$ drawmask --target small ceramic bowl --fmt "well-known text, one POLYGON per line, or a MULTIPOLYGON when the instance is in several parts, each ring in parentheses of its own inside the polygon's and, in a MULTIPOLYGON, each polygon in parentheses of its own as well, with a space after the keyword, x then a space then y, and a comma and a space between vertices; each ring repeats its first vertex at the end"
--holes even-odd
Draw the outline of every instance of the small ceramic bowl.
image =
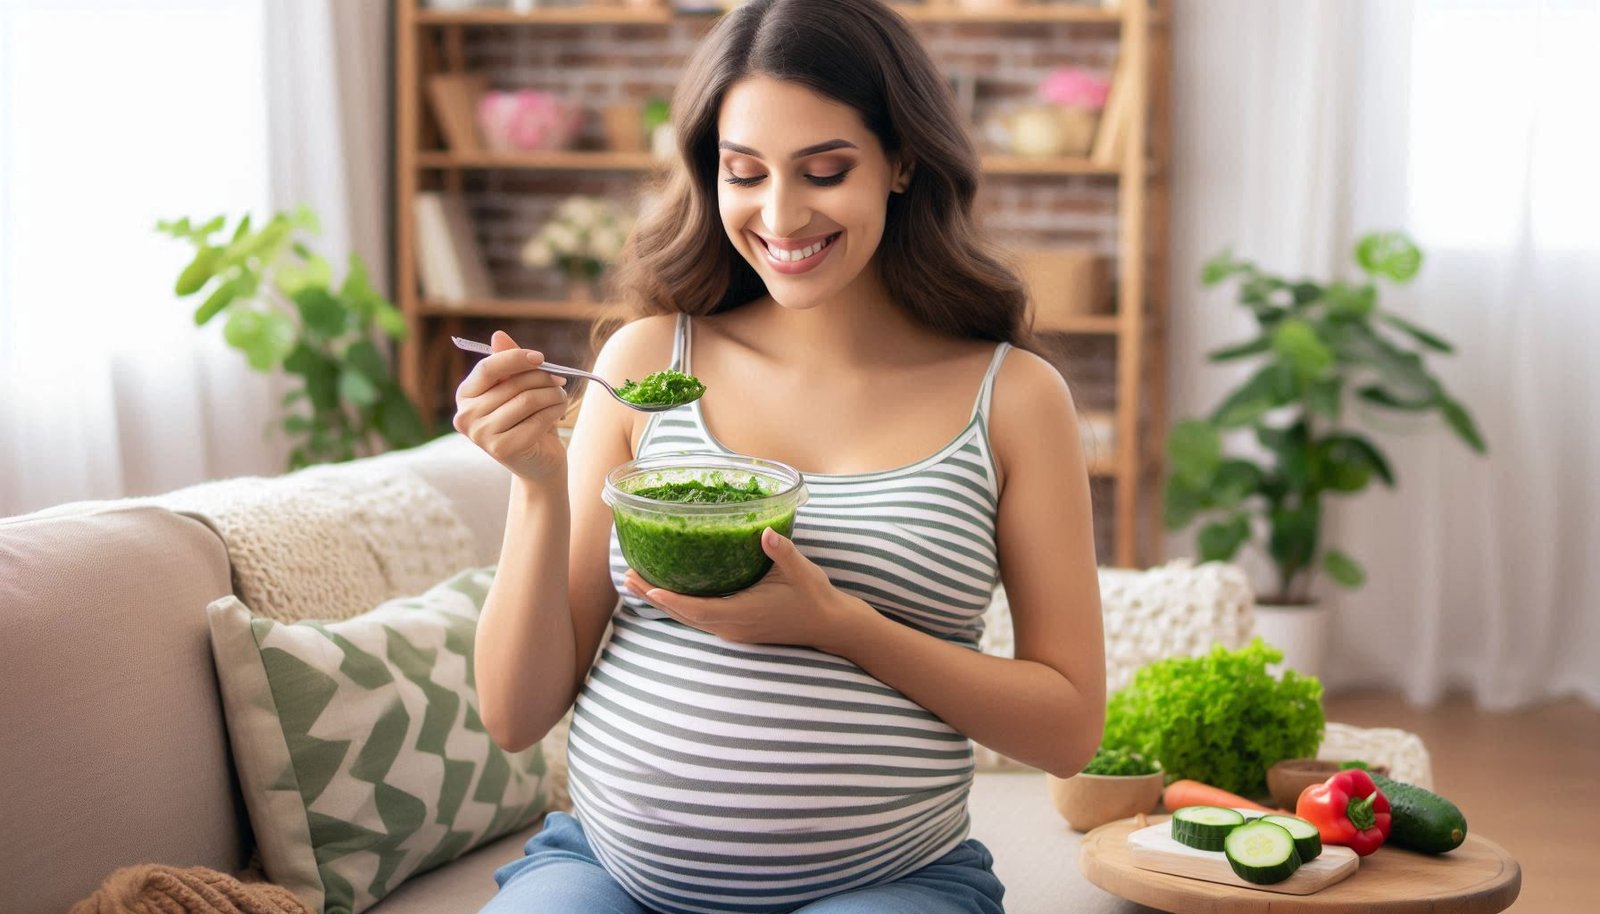
POLYGON ((1120 776, 1079 774, 1063 779, 1051 775, 1048 780, 1051 798, 1061 815, 1075 831, 1084 832, 1116 820, 1154 811, 1161 797, 1164 785, 1164 772, 1158 771, 1147 775, 1120 776))
MULTIPOLYGON (((1279 807, 1294 812, 1300 793, 1308 786, 1323 782, 1340 770, 1340 761, 1302 758, 1284 760, 1274 764, 1267 771, 1267 784, 1274 803, 1279 807)), ((1372 766, 1372 770, 1380 774, 1388 775, 1388 766, 1372 766)))

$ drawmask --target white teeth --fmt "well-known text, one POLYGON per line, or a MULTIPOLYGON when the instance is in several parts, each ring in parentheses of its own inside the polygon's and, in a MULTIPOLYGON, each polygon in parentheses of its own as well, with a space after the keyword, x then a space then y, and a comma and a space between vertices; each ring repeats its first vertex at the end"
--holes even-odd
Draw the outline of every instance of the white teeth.
POLYGON ((775 260, 790 262, 802 260, 817 253, 829 244, 829 238, 802 249, 794 250, 784 250, 768 246, 769 252, 775 260))

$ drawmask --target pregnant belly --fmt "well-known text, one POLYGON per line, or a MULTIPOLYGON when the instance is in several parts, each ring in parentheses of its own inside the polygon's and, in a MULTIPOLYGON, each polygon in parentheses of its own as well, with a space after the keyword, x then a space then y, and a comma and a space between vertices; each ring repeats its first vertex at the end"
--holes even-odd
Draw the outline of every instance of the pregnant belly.
POLYGON ((798 648, 734 645, 671 622, 621 618, 578 701, 571 729, 569 757, 573 801, 599 856, 626 884, 688 886, 710 893, 758 883, 783 898, 822 885, 865 884, 899 875, 944 853, 965 837, 972 758, 969 742, 934 715, 841 658, 798 648))

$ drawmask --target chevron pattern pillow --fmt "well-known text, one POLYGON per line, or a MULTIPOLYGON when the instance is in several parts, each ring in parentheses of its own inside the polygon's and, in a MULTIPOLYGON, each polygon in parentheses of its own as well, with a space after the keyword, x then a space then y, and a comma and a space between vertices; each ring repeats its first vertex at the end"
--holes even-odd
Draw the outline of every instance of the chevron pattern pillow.
POLYGON ((511 755, 493 744, 477 713, 472 660, 476 623, 492 579, 492 569, 464 571, 417 597, 391 600, 362 615, 342 621, 284 623, 255 615, 232 595, 208 607, 213 647, 234 758, 266 876, 324 914, 360 914, 407 879, 538 819, 546 809, 545 760, 538 745, 511 755))

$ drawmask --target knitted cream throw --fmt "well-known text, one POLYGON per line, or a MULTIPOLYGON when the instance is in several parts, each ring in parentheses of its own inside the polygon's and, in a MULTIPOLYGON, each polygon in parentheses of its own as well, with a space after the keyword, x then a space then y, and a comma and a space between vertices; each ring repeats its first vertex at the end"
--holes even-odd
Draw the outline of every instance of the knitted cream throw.
POLYGON ((154 864, 122 867, 111 874, 94 894, 74 905, 68 914, 315 914, 286 888, 264 882, 243 882, 232 876, 202 867, 180 868, 154 864))
POLYGON ((255 613, 283 622, 313 619, 345 619, 372 609, 385 600, 421 593, 459 570, 487 563, 476 553, 473 533, 444 495, 412 471, 379 465, 353 475, 346 466, 318 466, 277 478, 244 477, 202 484, 152 499, 165 508, 193 516, 212 527, 225 542, 233 574, 235 594, 255 613))

